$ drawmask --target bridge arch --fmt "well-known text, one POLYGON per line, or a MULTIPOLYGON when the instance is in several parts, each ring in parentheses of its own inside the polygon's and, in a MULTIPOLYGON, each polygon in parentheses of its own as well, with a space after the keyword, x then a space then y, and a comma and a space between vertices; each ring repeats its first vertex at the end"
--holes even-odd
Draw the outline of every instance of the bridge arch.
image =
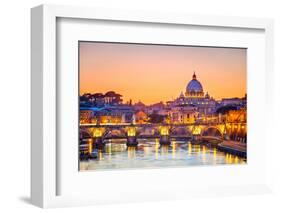
POLYGON ((127 133, 125 129, 123 128, 114 128, 110 127, 112 128, 108 128, 104 131, 103 136, 105 138, 110 137, 108 138, 117 137, 126 137, 127 133))
POLYGON ((137 131, 136 132, 137 136, 155 136, 160 135, 160 132, 158 127, 154 127, 148 126, 150 127, 141 127, 137 128, 137 131))
POLYGON ((202 136, 209 136, 214 137, 223 138, 223 134, 224 135, 221 129, 215 126, 210 126, 206 127, 202 130, 201 135, 202 136))
POLYGON ((179 136, 179 135, 183 136, 187 136, 192 137, 192 133, 187 127, 181 126, 175 126, 171 128, 170 131, 170 135, 173 136, 179 136))
POLYGON ((92 134, 91 133, 88 129, 82 128, 80 128, 79 134, 79 138, 82 139, 87 139, 92 138, 92 134))

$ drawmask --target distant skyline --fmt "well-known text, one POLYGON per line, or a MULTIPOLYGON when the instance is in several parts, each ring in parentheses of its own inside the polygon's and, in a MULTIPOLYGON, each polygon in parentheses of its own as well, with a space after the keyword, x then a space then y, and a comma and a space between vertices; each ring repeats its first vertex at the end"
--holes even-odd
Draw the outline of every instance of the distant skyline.
POLYGON ((246 57, 247 49, 202 47, 186 46, 158 45, 151 45, 119 43, 85 42, 79 42, 80 53, 80 95, 87 93, 104 93, 108 91, 114 91, 122 95, 125 103, 131 99, 135 103, 140 101, 146 104, 153 104, 161 101, 165 102, 178 97, 181 92, 185 92, 186 86, 191 79, 194 71, 196 72, 197 78, 201 83, 205 93, 207 92, 216 99, 236 97, 244 97, 246 90, 246 57))

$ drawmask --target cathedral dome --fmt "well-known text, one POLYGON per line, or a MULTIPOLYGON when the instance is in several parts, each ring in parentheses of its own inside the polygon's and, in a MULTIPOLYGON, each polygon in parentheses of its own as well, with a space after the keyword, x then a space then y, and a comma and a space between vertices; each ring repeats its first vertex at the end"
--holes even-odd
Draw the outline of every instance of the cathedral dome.
POLYGON ((191 81, 187 84, 186 91, 186 96, 202 96, 204 95, 203 90, 203 88, 201 84, 196 78, 196 77, 195 73, 194 73, 191 81))

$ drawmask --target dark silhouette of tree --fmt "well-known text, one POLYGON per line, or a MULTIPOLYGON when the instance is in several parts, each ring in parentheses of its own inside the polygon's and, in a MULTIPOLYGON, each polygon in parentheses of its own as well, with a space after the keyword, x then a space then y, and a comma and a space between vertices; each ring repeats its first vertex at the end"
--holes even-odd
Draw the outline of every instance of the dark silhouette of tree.
POLYGON ((154 113, 150 115, 149 116, 149 122, 152 123, 163 123, 163 122, 165 118, 165 116, 163 115, 161 115, 154 113))
POLYGON ((226 114, 227 113, 231 110, 237 110, 237 106, 231 105, 226 105, 228 106, 223 106, 218 108, 216 111, 216 113, 226 114))

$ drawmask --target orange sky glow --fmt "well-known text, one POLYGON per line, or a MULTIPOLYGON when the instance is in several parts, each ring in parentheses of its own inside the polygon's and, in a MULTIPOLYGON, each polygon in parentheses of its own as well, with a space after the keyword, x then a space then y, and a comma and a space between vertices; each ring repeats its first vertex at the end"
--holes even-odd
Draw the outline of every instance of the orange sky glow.
POLYGON ((131 99, 134 103, 140 101, 146 104, 153 104, 161 101, 165 102, 177 98, 181 92, 185 92, 187 83, 192 79, 193 72, 196 72, 197 78, 201 83, 205 92, 207 92, 216 99, 235 97, 244 97, 246 90, 246 70, 247 66, 246 61, 247 49, 229 48, 197 47, 189 46, 155 45, 116 43, 88 42, 79 42, 79 48, 80 94, 88 93, 104 93, 108 91, 114 91, 122 95, 125 102, 131 99))

